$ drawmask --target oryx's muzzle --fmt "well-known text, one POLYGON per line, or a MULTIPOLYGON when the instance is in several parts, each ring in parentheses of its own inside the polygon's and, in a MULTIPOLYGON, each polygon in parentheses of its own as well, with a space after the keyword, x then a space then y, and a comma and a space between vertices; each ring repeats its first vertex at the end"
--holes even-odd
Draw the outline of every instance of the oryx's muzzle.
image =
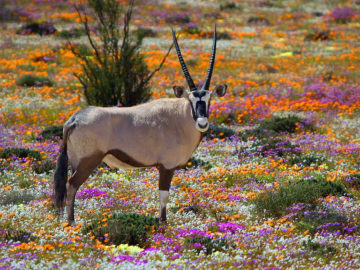
POLYGON ((200 132, 204 132, 208 130, 209 126, 208 118, 204 117, 199 117, 201 118, 197 118, 196 123, 196 127, 200 132))

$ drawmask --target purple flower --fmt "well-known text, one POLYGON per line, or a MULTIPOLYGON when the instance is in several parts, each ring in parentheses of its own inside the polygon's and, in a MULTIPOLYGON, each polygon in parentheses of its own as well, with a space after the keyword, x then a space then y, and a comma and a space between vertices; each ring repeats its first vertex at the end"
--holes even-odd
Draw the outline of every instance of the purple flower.
POLYGON ((336 8, 330 13, 329 17, 333 20, 337 22, 345 23, 351 21, 356 14, 357 16, 357 12, 355 12, 352 8, 348 7, 345 7, 341 8, 336 8))
POLYGON ((120 255, 111 259, 111 262, 119 264, 125 261, 132 262, 136 265, 146 264, 147 262, 147 260, 140 260, 129 255, 120 255))
POLYGON ((90 189, 85 189, 79 192, 76 197, 79 199, 87 199, 95 197, 110 197, 103 191, 101 191, 97 189, 88 188, 90 189))

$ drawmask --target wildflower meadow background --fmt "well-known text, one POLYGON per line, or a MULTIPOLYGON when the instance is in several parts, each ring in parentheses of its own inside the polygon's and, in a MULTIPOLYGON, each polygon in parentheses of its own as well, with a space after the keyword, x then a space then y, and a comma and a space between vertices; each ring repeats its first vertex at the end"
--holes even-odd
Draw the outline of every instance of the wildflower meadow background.
MULTIPOLYGON (((227 83, 230 89, 224 98, 213 100, 211 110, 212 127, 185 168, 177 171, 172 183, 168 208, 168 225, 158 224, 158 172, 155 168, 136 170, 112 170, 102 164, 78 191, 75 209, 77 227, 67 227, 65 221, 55 218, 52 201, 53 173, 61 139, 61 126, 71 114, 86 106, 82 86, 72 74, 81 72, 81 65, 69 47, 68 40, 79 46, 89 46, 74 5, 75 1, 11 0, 0 2, 0 269, 44 269, 51 268, 74 269, 280 269, 291 268, 358 269, 360 264, 360 85, 360 1, 356 0, 304 0, 184 1, 138 0, 135 5, 131 31, 143 31, 146 35, 141 49, 150 70, 158 66, 172 42, 170 26, 181 33, 179 40, 184 58, 195 81, 199 82, 205 78, 211 50, 213 25, 216 21, 218 32, 217 55, 212 84, 227 83)), ((186 84, 174 49, 161 70, 151 80, 152 98, 173 97, 172 86, 186 84)))

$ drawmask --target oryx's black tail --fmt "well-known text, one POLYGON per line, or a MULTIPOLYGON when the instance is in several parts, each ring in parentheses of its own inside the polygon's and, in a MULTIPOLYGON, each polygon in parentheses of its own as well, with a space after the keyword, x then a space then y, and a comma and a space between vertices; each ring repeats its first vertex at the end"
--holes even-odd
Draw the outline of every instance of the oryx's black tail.
POLYGON ((60 153, 58 158, 57 161, 56 168, 54 176, 54 200, 55 208, 58 210, 62 209, 65 203, 66 193, 67 174, 68 168, 67 144, 68 137, 70 133, 70 131, 76 126, 71 126, 73 127, 64 127, 63 137, 63 141, 60 149, 60 153))

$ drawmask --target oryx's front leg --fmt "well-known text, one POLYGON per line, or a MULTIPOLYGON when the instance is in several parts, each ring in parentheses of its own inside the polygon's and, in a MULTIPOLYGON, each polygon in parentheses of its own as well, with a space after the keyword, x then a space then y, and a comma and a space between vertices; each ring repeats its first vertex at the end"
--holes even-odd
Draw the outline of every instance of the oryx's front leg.
POLYGON ((159 191, 160 211, 160 220, 164 222, 166 222, 167 218, 166 217, 166 204, 168 203, 170 184, 171 186, 171 181, 174 173, 174 169, 169 170, 164 168, 165 167, 161 166, 159 168, 158 167, 160 176, 159 183, 159 191))

